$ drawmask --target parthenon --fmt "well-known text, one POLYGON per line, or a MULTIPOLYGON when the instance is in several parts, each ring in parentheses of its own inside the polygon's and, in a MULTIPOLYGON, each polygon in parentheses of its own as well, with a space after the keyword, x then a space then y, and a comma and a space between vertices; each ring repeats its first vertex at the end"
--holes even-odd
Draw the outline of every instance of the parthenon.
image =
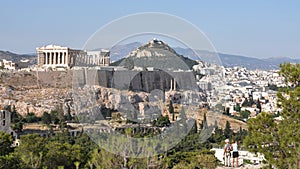
POLYGON ((62 67, 69 68, 73 67, 77 65, 80 66, 84 65, 109 66, 110 58, 110 53, 108 50, 94 51, 88 51, 73 49, 66 47, 59 46, 55 45, 49 45, 37 48, 36 47, 38 58, 38 64, 39 66, 48 67, 62 67))

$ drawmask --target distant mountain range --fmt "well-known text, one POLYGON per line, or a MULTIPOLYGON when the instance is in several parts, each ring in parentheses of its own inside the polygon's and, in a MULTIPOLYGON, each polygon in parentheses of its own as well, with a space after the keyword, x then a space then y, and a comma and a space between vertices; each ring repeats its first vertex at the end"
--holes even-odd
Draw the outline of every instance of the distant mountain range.
POLYGON ((31 65, 32 64, 36 64, 37 62, 37 56, 33 54, 18 54, 7 51, 1 51, 0 49, 0 60, 6 59, 4 60, 12 61, 16 63, 21 62, 19 61, 28 59, 31 65))
MULTIPOLYGON (((228 67, 240 66, 252 70, 259 69, 263 70, 278 69, 280 63, 287 62, 296 63, 300 63, 300 59, 294 59, 287 57, 279 57, 259 59, 260 58, 242 56, 240 55, 234 55, 230 54, 216 53, 218 54, 223 66, 228 67)), ((111 61, 118 61, 128 55, 133 51, 144 45, 138 41, 133 43, 125 44, 121 45, 117 45, 111 48, 111 61)), ((180 55, 184 56, 185 60, 190 62, 191 61, 186 59, 189 58, 195 60, 204 60, 212 55, 216 55, 217 54, 209 51, 197 50, 192 50, 187 48, 175 47, 173 49, 180 55), (194 53, 196 52, 199 54, 200 58, 194 53)), ((37 58, 35 54, 17 54, 7 51, 0 51, 0 60, 4 59, 11 60, 16 63, 23 59, 29 59, 31 64, 37 64, 37 58)))
MULTIPOLYGON (((294 59, 287 57, 283 57, 263 58, 261 59, 253 57, 249 57, 245 56, 228 54, 221 53, 217 53, 221 61, 222 65, 226 67, 230 67, 239 66, 244 67, 250 70, 261 69, 259 70, 264 70, 279 69, 279 64, 282 63, 286 62, 295 63, 300 63, 300 59, 294 59)), ((191 49, 188 49, 177 47, 175 48, 174 48, 177 52, 187 57, 193 58, 194 59, 199 59, 191 49)), ((200 61, 202 58, 206 58, 215 53, 211 52, 198 50, 194 50, 200 55, 200 61)))

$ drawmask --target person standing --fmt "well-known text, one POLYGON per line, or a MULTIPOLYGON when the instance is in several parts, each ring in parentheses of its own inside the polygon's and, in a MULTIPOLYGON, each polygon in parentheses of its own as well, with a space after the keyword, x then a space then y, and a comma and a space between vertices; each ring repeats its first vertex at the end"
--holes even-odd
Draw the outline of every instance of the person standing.
POLYGON ((238 159, 239 155, 238 150, 238 144, 237 143, 233 138, 232 142, 232 146, 231 144, 232 150, 232 156, 233 154, 232 163, 232 167, 234 167, 234 163, 236 160, 236 166, 238 167, 239 166, 238 163, 238 159))
POLYGON ((232 150, 231 146, 229 142, 229 139, 226 139, 225 142, 223 157, 225 166, 232 166, 230 165, 231 163, 230 161, 231 157, 231 150, 232 150))

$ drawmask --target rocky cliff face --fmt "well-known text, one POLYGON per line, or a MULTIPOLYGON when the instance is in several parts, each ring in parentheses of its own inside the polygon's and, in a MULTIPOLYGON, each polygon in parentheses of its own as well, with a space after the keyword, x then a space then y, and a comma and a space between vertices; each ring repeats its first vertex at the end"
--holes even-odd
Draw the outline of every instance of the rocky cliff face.
POLYGON ((66 72, 19 72, 15 73, 1 72, 0 85, 0 105, 4 106, 9 105, 14 105, 19 113, 24 116, 28 113, 33 112, 38 116, 42 116, 43 112, 49 112, 52 110, 59 110, 67 112, 70 107, 71 93, 71 88, 72 78, 70 73, 66 72))
MULTIPOLYGON (((19 113, 24 116, 30 112, 34 112, 37 116, 41 116, 45 111, 49 112, 52 110, 59 110, 65 113, 69 111, 74 111, 73 107, 75 106, 84 107, 91 103, 95 104, 95 102, 100 109, 102 107, 114 110, 127 111, 121 106, 133 106, 132 109, 147 113, 151 103, 151 99, 153 92, 159 92, 161 100, 165 100, 168 98, 162 98, 163 92, 169 93, 170 87, 170 82, 173 78, 173 90, 182 90, 180 89, 189 90, 189 87, 195 90, 197 86, 188 85, 189 83, 196 84, 188 79, 194 79, 191 77, 187 78, 190 73, 179 72, 171 75, 161 71, 148 72, 146 71, 138 75, 136 71, 124 73, 125 72, 114 72, 113 76, 106 73, 96 72, 99 76, 92 76, 100 81, 95 85, 86 83, 87 77, 83 78, 74 77, 82 81, 84 83, 78 86, 78 90, 73 84, 74 90, 72 90, 73 76, 74 72, 71 71, 67 72, 48 71, 50 72, 29 72, 7 73, 2 74, 0 86, 0 105, 14 105, 19 113), (113 78, 114 86, 102 86, 100 82, 108 78, 108 79, 113 78), (77 100, 75 104, 73 103, 74 95, 84 100, 77 100), (91 90, 86 90, 86 87, 93 87, 95 86, 98 88, 91 90), (180 80, 176 81, 174 79, 186 79, 181 82, 180 80), (117 83, 122 86, 119 88, 117 87, 117 83), (136 76, 129 76, 132 74, 136 74, 136 76), (88 93, 90 96, 84 98, 88 93), (119 83, 117 80, 123 80, 119 83), (128 81, 126 84, 123 82, 128 81), (119 92, 120 89, 122 93, 119 92)), ((205 101, 205 96, 202 92, 197 95, 202 95, 200 100, 205 101)), ((184 97, 191 97, 192 93, 185 93, 184 97)), ((92 74, 88 70, 85 74, 92 74)), ((194 91, 193 95, 198 92, 194 91)), ((94 80, 90 80, 89 81, 94 82, 94 80)))
POLYGON ((13 89, 8 86, 0 86, 0 93, 1 97, 0 101, 0 105, 4 106, 7 105, 14 105, 18 113, 19 113, 23 116, 26 116, 26 114, 31 112, 37 115, 38 116, 42 116, 43 112, 49 112, 52 110, 58 110, 60 109, 66 112, 67 112, 68 105, 68 100, 70 100, 70 89, 45 88, 43 89, 29 89, 24 91, 16 90, 18 89, 13 89))

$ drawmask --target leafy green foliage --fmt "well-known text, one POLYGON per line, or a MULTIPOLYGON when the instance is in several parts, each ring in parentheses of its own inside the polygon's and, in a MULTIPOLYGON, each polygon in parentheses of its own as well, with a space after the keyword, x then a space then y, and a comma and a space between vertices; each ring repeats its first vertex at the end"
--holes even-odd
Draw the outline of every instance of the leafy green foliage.
POLYGON ((58 113, 59 115, 58 111, 52 111, 50 112, 51 122, 55 124, 59 124, 59 123, 61 119, 58 118, 58 113))
MULTIPOLYGON (((160 154, 139 159, 128 157, 125 158, 121 155, 117 155, 100 148, 84 133, 80 134, 75 137, 69 135, 68 132, 62 132, 48 138, 44 138, 36 134, 31 134, 22 136, 20 146, 16 148, 14 153, 10 153, 9 157, 0 157, 0 161, 5 159, 6 161, 1 164, 15 168, 77 168, 125 168, 148 168, 152 165, 152 168, 177 168, 182 166, 204 168, 215 168, 218 162, 214 156, 214 152, 207 150, 213 147, 209 142, 200 143, 199 138, 199 133, 191 133, 186 137, 175 147, 164 154, 160 154)), ((132 128, 126 128, 124 132, 130 137, 134 137, 132 130, 132 128)), ((147 130, 148 135, 154 131, 147 130)), ((224 141, 223 139, 219 141, 224 141)))
POLYGON ((169 166, 169 168, 181 168, 185 169, 194 168, 203 168, 212 169, 216 168, 217 164, 217 160, 215 156, 214 157, 214 152, 213 152, 205 150, 203 151, 183 152, 177 152, 173 154, 168 156, 166 159, 167 166, 169 166))
POLYGON ((269 89, 274 91, 278 91, 278 89, 279 89, 277 85, 273 84, 268 84, 269 89))
POLYGON ((10 155, 0 156, 0 168, 3 169, 20 169, 22 167, 21 164, 20 159, 16 156, 13 154, 8 154, 10 155))
POLYGON ((240 114, 243 119, 248 119, 248 118, 251 113, 249 110, 243 110, 245 111, 241 111, 240 114))
MULTIPOLYGON (((87 134, 81 133, 75 137, 70 135, 66 126, 62 125, 61 132, 47 138, 42 137, 36 134, 30 134, 21 137, 20 146, 15 148, 15 151, 5 156, 0 156, 0 161, 3 166, 11 166, 11 168, 86 168, 191 168, 215 168, 218 162, 214 156, 214 152, 209 151, 212 147, 213 143, 221 145, 225 139, 223 129, 216 129, 215 132, 207 142, 200 142, 199 135, 195 121, 195 125, 185 138, 179 142, 176 146, 162 154, 155 155, 151 154, 147 157, 139 159, 130 157, 126 157, 126 154, 117 155, 100 148, 91 140, 87 134)), ((120 133, 127 135, 127 137, 151 137, 159 133, 159 128, 170 126, 169 116, 161 116, 153 122, 152 127, 145 128, 133 126, 124 128, 120 133)), ((57 123, 64 124, 67 119, 66 116, 61 116, 58 111, 53 111, 49 113, 45 112, 40 120, 45 124, 57 123)), ((242 130, 238 133, 233 133, 228 122, 228 129, 229 137, 243 139, 242 130)), ((179 115, 178 122, 186 122, 183 108, 179 115)), ((207 127, 206 114, 204 114, 204 120, 201 125, 207 127)))
POLYGON ((10 154, 8 153, 12 152, 12 150, 11 146, 13 142, 13 140, 12 136, 6 133, 4 133, 0 131, 0 156, 4 156, 10 154))
POLYGON ((280 64, 280 69, 279 74, 284 77, 286 84, 291 83, 291 86, 294 87, 299 86, 299 81, 300 83, 299 79, 300 71, 300 64, 282 63, 284 64, 280 64))
POLYGON ((252 97, 250 97, 248 101, 247 97, 242 104, 242 107, 250 107, 256 102, 254 102, 252 97))
POLYGON ((44 112, 42 117, 41 118, 42 122, 45 124, 50 124, 51 122, 51 117, 49 113, 48 112, 44 112))
POLYGON ((41 167, 42 163, 43 154, 45 145, 45 139, 37 134, 28 134, 30 135, 21 136, 21 142, 20 146, 15 149, 17 155, 21 160, 24 166, 24 168, 37 168, 41 167))
POLYGON ((70 143, 66 142, 62 144, 63 143, 52 141, 54 142, 48 142, 45 147, 45 155, 43 159, 43 165, 49 168, 56 168, 59 166, 63 166, 67 168, 73 168, 75 164, 75 162, 79 162, 84 161, 84 154, 82 153, 83 149, 84 148, 77 144, 71 145, 70 143))
POLYGON ((123 167, 122 163, 123 159, 119 156, 112 153, 108 152, 103 149, 94 149, 91 153, 91 157, 88 163, 91 168, 93 168, 94 167, 98 169, 103 168, 109 168, 116 169, 121 168, 123 167))
POLYGON ((7 108, 6 109, 11 112, 11 117, 12 129, 18 132, 22 131, 23 127, 23 123, 27 121, 16 111, 16 109, 14 105, 11 109, 11 106, 7 106, 7 108))
POLYGON ((162 127, 166 127, 170 125, 171 124, 169 120, 169 117, 167 116, 161 116, 163 115, 160 116, 155 120, 152 122, 153 126, 162 127))
POLYGON ((234 110, 237 112, 240 112, 241 110, 241 108, 239 104, 238 104, 234 106, 234 110))
POLYGON ((229 128, 228 133, 226 138, 225 133, 225 129, 223 132, 222 128, 216 128, 214 132, 210 138, 208 139, 209 143, 217 147, 224 146, 224 140, 227 139, 233 139, 242 143, 244 139, 247 135, 247 131, 243 129, 242 130, 241 126, 239 132, 235 133, 231 130, 230 123, 228 123, 230 125, 227 128, 229 128))
POLYGON ((27 114, 25 118, 25 121, 28 123, 34 123, 39 121, 41 120, 37 117, 36 117, 34 113, 31 112, 27 114))

